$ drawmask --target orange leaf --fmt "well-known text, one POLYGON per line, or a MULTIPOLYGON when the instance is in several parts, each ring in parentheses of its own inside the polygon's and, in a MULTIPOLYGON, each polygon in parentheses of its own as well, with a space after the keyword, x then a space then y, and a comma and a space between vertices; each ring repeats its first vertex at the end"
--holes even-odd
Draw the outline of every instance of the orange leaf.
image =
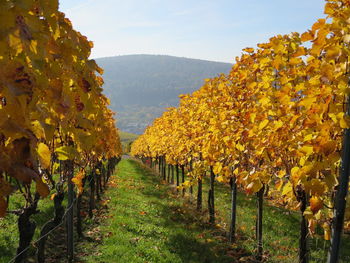
POLYGON ((302 34, 301 37, 301 41, 305 42, 311 40, 315 39, 314 38, 314 37, 310 32, 306 32, 302 34))
POLYGON ((36 190, 39 194, 40 196, 45 198, 46 197, 49 195, 50 191, 48 186, 43 182, 41 178, 36 181, 36 190))
POLYGON ((254 53, 254 48, 244 48, 243 51, 250 53, 254 53))
POLYGON ((313 213, 314 214, 318 212, 323 206, 323 202, 319 197, 315 196, 314 196, 310 198, 310 208, 313 213))
POLYGON ((51 195, 50 200, 54 200, 54 199, 57 194, 55 193, 51 195))

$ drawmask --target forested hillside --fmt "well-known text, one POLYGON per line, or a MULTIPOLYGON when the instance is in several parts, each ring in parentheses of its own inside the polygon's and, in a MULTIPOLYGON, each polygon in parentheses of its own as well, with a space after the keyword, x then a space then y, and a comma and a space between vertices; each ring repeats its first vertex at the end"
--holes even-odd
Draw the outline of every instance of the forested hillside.
POLYGON ((192 92, 203 84, 205 78, 213 77, 221 73, 227 73, 232 65, 228 63, 213 62, 209 61, 176 57, 160 55, 129 55, 123 56, 101 58, 96 60, 99 65, 105 70, 103 77, 105 82, 104 87, 104 93, 111 99, 111 109, 118 112, 118 125, 121 130, 141 134, 147 125, 151 124, 155 117, 159 117, 166 108, 172 106, 177 106, 178 100, 178 95, 192 92))

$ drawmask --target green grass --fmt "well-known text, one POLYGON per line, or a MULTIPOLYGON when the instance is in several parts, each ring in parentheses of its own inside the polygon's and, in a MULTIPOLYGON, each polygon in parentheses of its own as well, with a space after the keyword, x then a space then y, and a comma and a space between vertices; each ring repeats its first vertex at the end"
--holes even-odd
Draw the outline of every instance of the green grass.
MULTIPOLYGON (((289 262, 291 263, 298 262, 298 254, 300 223, 301 217, 300 213, 269 205, 264 200, 263 223, 263 241, 264 253, 269 262, 289 262)), ((250 196, 238 191, 237 198, 237 219, 236 221, 238 233, 238 237, 237 246, 251 253, 255 253, 256 246, 255 235, 255 226, 257 198, 254 195, 250 196)), ((229 186, 215 182, 215 201, 217 218, 222 227, 228 231, 230 219, 231 199, 231 194, 229 186)), ((324 241, 322 237, 322 232, 319 228, 317 238, 309 238, 310 256, 310 262, 326 262, 327 250, 329 246, 329 241, 324 241)), ((343 235, 340 262, 350 262, 350 246, 350 237, 343 235)), ((203 184, 203 200, 207 200, 209 185, 209 181, 206 177, 203 184)), ((194 187, 194 192, 196 195, 196 190, 194 187)))
POLYGON ((105 197, 110 201, 105 214, 100 216, 106 218, 101 221, 100 226, 95 226, 95 231, 89 231, 93 241, 103 239, 100 245, 96 247, 96 242, 83 242, 79 247, 81 255, 85 255, 84 262, 170 262, 232 262, 232 257, 227 255, 228 245, 218 229, 213 229, 206 224, 199 222, 195 212, 191 214, 186 210, 191 209, 188 204, 184 205, 181 200, 169 193, 169 187, 160 183, 158 178, 135 161, 130 159, 123 159, 118 166, 117 175, 114 180, 118 187, 109 189, 105 197), (217 232, 214 237, 213 232, 217 232))
MULTIPOLYGON (((272 262, 276 263, 281 262, 291 263, 298 262, 298 252, 300 224, 301 217, 300 213, 269 205, 264 200, 263 221, 263 241, 264 253, 268 262, 272 262)), ((236 221, 238 233, 238 237, 237 246, 251 253, 255 253, 256 248, 255 233, 255 227, 257 199, 255 195, 250 196, 238 191, 237 198, 237 219, 236 221)), ((231 199, 231 194, 229 186, 215 182, 215 201, 217 218, 222 227, 228 231, 230 219, 231 199)), ((322 237, 322 231, 319 229, 317 238, 309 238, 310 256, 310 262, 326 262, 327 252, 329 241, 324 241, 322 237)), ((346 248, 350 247, 350 237, 343 235, 340 261, 345 263, 350 262, 350 250, 346 248)), ((203 184, 203 200, 207 200, 209 185, 209 181, 206 177, 203 184)), ((196 188, 194 192, 196 195, 196 188)))
MULTIPOLYGON (((237 210, 238 214, 237 219, 238 239, 236 244, 230 245, 225 237, 228 228, 230 209, 230 191, 226 185, 216 183, 215 202, 217 213, 217 226, 207 225, 208 217, 206 207, 208 188, 208 180, 203 183, 203 213, 195 211, 195 198, 188 195, 184 198, 176 194, 176 190, 168 185, 163 183, 155 173, 138 162, 131 159, 124 159, 119 163, 116 175, 112 177, 112 183, 104 195, 92 219, 86 218, 83 224, 87 238, 78 242, 76 248, 77 262, 193 262, 253 262, 256 244, 254 239, 256 203, 255 196, 248 197, 242 193, 238 193, 237 210)), ((279 208, 268 206, 265 202, 263 226, 264 247, 266 262, 297 262, 300 214, 279 208)), ((5 218, 0 220, 0 263, 7 263, 15 254, 18 241, 18 234, 16 222, 17 216, 9 215, 5 218)), ((39 208, 41 212, 32 217, 38 225, 35 233, 34 240, 38 238, 40 227, 52 217, 53 213, 52 201, 47 198, 39 201, 39 208)), ((310 240, 311 254, 311 262, 325 262, 325 254, 324 247, 329 245, 319 238, 310 240)), ((346 236, 342 239, 341 262, 350 262, 350 239, 346 236)), ((18 209, 22 203, 22 197, 18 194, 11 196, 10 209, 18 209)), ((59 245, 51 249, 60 250, 59 245)), ((193 193, 196 195, 196 186, 193 193)), ((32 254, 35 248, 31 248, 32 254)))
MULTIPOLYGON (((161 182, 154 172, 135 161, 130 159, 121 161, 115 179, 117 187, 109 189, 106 198, 110 200, 100 225, 95 227, 95 231, 91 231, 94 240, 100 240, 100 245, 96 247, 96 242, 84 243, 80 248, 87 262, 232 262, 236 260, 240 262, 253 262, 256 245, 254 238, 255 228, 256 198, 238 192, 237 211, 237 219, 238 239, 236 244, 230 246, 225 236, 228 229, 230 209, 230 191, 226 185, 216 183, 216 194, 215 198, 217 213, 217 225, 213 227, 207 224, 208 219, 206 205, 208 190, 208 183, 206 179, 203 185, 203 213, 195 212, 195 199, 187 194, 184 199, 176 195, 175 190, 161 182)), ((263 230, 264 240, 264 257, 267 262, 298 262, 298 246, 300 214, 283 209, 270 206, 265 203, 264 210, 263 230)), ((326 253, 323 247, 329 244, 320 238, 310 240, 310 262, 325 262, 326 253)), ((350 262, 349 247, 349 238, 343 238, 341 262, 350 262)), ((196 187, 193 194, 196 195, 196 187)))
MULTIPOLYGON (((8 214, 5 218, 0 219, 0 263, 6 263, 10 261, 16 254, 16 250, 18 246, 19 236, 17 225, 18 216, 12 214, 8 214)), ((53 202, 48 198, 39 200, 38 206, 39 213, 32 216, 31 220, 36 222, 36 226, 37 225, 33 239, 33 242, 39 238, 40 232, 41 227, 54 216, 54 211, 53 202)), ((10 197, 9 210, 16 210, 22 207, 24 203, 24 199, 20 193, 17 192, 10 197)), ((31 247, 28 251, 28 255, 34 255, 35 251, 35 247, 31 247)), ((64 199, 63 205, 66 205, 66 201, 64 199)))

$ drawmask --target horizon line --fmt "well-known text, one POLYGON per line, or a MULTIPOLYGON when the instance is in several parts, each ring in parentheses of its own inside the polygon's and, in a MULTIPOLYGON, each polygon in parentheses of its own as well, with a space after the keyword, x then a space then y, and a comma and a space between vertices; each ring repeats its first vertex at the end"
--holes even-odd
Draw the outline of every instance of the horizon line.
POLYGON ((170 57, 183 58, 188 59, 205 61, 209 62, 222 63, 229 64, 233 65, 235 63, 224 61, 218 61, 206 59, 198 58, 194 58, 182 56, 178 56, 165 54, 152 54, 140 53, 137 53, 133 54, 125 54, 106 56, 100 57, 96 57, 90 58, 95 60, 98 59, 111 58, 115 57, 126 56, 140 56, 144 55, 151 56, 166 56, 170 57))

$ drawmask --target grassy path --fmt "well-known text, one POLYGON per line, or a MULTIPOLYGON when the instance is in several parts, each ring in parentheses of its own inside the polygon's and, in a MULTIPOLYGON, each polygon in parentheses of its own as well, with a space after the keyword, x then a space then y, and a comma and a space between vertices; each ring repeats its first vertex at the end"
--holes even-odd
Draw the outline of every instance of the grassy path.
MULTIPOLYGON (((107 191, 101 205, 105 207, 100 214, 96 214, 90 229, 86 234, 92 241, 79 243, 78 247, 80 262, 146 262, 150 263, 167 262, 203 263, 208 262, 222 263, 229 262, 254 262, 254 252, 256 245, 254 237, 255 211, 256 202, 254 197, 248 197, 243 194, 238 193, 237 208, 238 240, 237 244, 231 245, 227 242, 225 230, 229 221, 230 193, 226 186, 220 184, 216 184, 216 202, 218 225, 214 227, 207 224, 207 212, 199 213, 195 210, 195 204, 191 203, 189 198, 179 198, 176 194, 174 189, 165 184, 149 169, 131 159, 124 159, 118 164, 117 175, 112 178, 111 186, 107 191)), ((299 213, 292 212, 278 208, 265 205, 263 226, 264 230, 264 246, 266 262, 297 262, 298 246, 299 213)), ((311 258, 310 262, 325 262, 324 242, 321 238, 310 242, 311 258)), ((349 252, 346 248, 350 243, 349 238, 343 239, 342 262, 349 262, 350 257, 349 252)), ((203 203, 205 208, 208 190, 206 182, 203 186, 203 203)))
POLYGON ((169 193, 169 187, 161 184, 158 177, 152 175, 150 171, 145 170, 140 164, 130 159, 123 159, 118 167, 118 176, 114 177, 112 184, 116 184, 116 187, 110 187, 106 195, 109 209, 103 214, 99 226, 88 232, 93 240, 103 240, 97 248, 95 242, 88 243, 84 242, 79 247, 80 253, 84 258, 83 262, 199 262, 232 262, 232 257, 227 253, 227 246, 223 242, 219 232, 216 239, 210 239, 212 230, 205 224, 198 223, 195 214, 190 215, 183 210, 182 204, 169 193))

